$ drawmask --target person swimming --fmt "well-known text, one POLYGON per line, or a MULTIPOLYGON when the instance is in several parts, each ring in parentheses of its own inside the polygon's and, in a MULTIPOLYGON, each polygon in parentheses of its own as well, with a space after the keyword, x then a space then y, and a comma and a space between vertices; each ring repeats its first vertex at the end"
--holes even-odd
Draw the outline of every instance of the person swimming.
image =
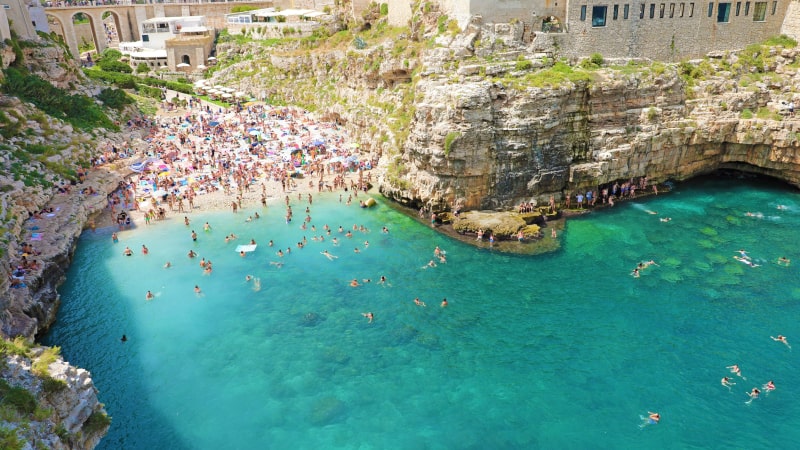
POLYGON ((374 318, 374 314, 371 312, 366 312, 361 315, 369 319, 368 320, 368 323, 372 323, 372 322, 374 318))
POLYGON ((330 254, 326 249, 319 253, 327 257, 331 261, 339 257, 336 256, 331 254, 330 254))
POLYGON ((128 339, 126 335, 124 333, 121 338, 122 343, 123 342, 127 342, 128 339))
POLYGON ((425 307, 426 305, 425 303, 421 301, 417 296, 414 300, 415 305, 425 307))
POLYGON ((146 294, 146 300, 152 300, 154 297, 154 295, 149 289, 146 294))
POLYGON ((775 390, 776 388, 773 381, 771 380, 762 386, 762 390, 763 389, 768 393, 775 390))
POLYGON ((760 267, 760 265, 758 264, 753 263, 749 258, 750 257, 742 257, 734 255, 733 258, 740 262, 741 262, 751 267, 751 268, 760 267))
POLYGON ((736 384, 731 381, 731 378, 726 376, 727 377, 723 377, 721 381, 721 385, 728 388, 730 392, 732 386, 736 384))
POLYGON ((790 350, 791 348, 791 347, 788 342, 787 338, 784 336, 779 334, 777 337, 770 336, 773 340, 777 342, 781 342, 786 345, 790 350))
POLYGON ((172 266, 170 261, 167 261, 164 265, 163 267, 166 268, 170 268, 172 266))
POLYGON ((751 391, 747 393, 750 399, 746 402, 745 403, 749 405, 753 400, 758 398, 761 392, 758 388, 754 387, 751 391))
POLYGON ((360 285, 357 279, 352 279, 349 284, 352 287, 359 287, 360 285))
POLYGON ((731 370, 730 371, 730 372, 746 380, 746 378, 742 376, 741 371, 738 365, 734 365, 730 366, 725 367, 731 370))
POLYGON ((780 265, 787 266, 787 268, 790 264, 790 260, 784 256, 783 256, 779 258, 778 259, 777 264, 780 265))
POLYGON ((659 423, 660 419, 660 414, 655 412, 652 412, 648 411, 648 416, 646 417, 640 415, 640 419, 641 418, 643 422, 640 426, 640 428, 642 428, 649 425, 653 425, 659 423))
POLYGON ((443 298, 443 299, 440 306, 443 308, 448 306, 448 302, 446 298, 443 298))

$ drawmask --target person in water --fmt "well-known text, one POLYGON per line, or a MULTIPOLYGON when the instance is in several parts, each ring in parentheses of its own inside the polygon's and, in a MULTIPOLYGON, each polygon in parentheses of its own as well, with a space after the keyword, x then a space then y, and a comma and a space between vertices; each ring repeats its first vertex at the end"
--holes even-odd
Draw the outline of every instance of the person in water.
POLYGON ((124 333, 121 338, 122 343, 123 342, 127 342, 127 340, 128 340, 126 335, 124 333))
POLYGON ((762 390, 763 389, 768 393, 775 390, 776 388, 773 381, 771 380, 762 386, 762 390))
POLYGON ((133 252, 132 251, 129 247, 126 246, 123 252, 124 255, 127 256, 132 256, 133 252))
POLYGON ((754 387, 751 391, 747 393, 750 399, 745 403, 749 405, 753 400, 758 398, 761 392, 758 388, 754 387))
POLYGON ((152 300, 154 297, 154 295, 149 289, 146 294, 146 300, 152 300))
POLYGON ((727 377, 723 377, 721 381, 721 385, 728 388, 730 392, 731 386, 732 386, 736 384, 731 381, 731 378, 726 376, 727 377))
POLYGON ((448 306, 448 302, 446 298, 443 298, 442 302, 441 303, 441 307, 443 308, 448 306))
POLYGON ((372 312, 366 312, 361 314, 368 319, 368 323, 372 323, 374 316, 372 312))
POLYGON ((726 368, 730 369, 731 373, 732 373, 740 377, 744 378, 741 373, 741 371, 738 365, 733 365, 731 366, 727 366, 726 368))
POLYGON ((777 262, 778 265, 782 265, 788 267, 790 264, 790 260, 784 256, 783 256, 779 258, 777 262))
POLYGON ((787 338, 784 336, 779 334, 777 337, 770 336, 773 340, 777 342, 781 342, 786 345, 790 350, 791 348, 791 347, 788 342, 787 338))
POLYGON ((648 415, 647 417, 639 416, 642 418, 643 422, 640 426, 640 427, 644 427, 648 425, 653 425, 659 423, 660 419, 660 414, 655 412, 652 412, 648 411, 648 415))
POLYGON ((425 303, 421 301, 417 296, 414 300, 415 305, 425 307, 426 305, 425 303))

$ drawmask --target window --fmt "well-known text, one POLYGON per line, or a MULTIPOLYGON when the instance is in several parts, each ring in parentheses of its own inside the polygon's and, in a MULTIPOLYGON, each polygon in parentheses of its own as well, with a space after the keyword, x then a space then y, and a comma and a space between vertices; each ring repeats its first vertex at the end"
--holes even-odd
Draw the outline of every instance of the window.
POLYGON ((708 5, 708 17, 712 17, 713 13, 714 2, 709 2, 708 5))
POLYGON ((675 5, 676 4, 672 3, 670 5, 670 12, 669 17, 672 18, 674 17, 675 9, 675 5))
POLYGON ((731 7, 731 3, 718 3, 717 20, 718 23, 729 23, 729 18, 731 7))
POLYGON ((750 5, 751 2, 747 1, 749 2, 745 2, 744 16, 748 16, 749 15, 750 5))
POLYGON ((779 2, 773 0, 772 7, 771 15, 775 15, 776 14, 777 4, 779 2))
POLYGON ((581 21, 585 21, 586 19, 587 7, 586 5, 582 5, 581 7, 580 18, 581 21))
POLYGON ((760 22, 766 21, 765 20, 767 6, 767 2, 755 2, 754 9, 753 21, 760 22))
POLYGON ((659 18, 664 18, 665 14, 665 4, 663 3, 661 3, 659 9, 659 18))
POLYGON ((592 13, 592 27, 602 27, 606 26, 606 22, 607 6, 593 6, 592 13))
POLYGON ((694 3, 690 3, 690 8, 689 17, 693 17, 694 7, 695 4, 694 3))
POLYGON ((147 34, 143 34, 142 37, 142 41, 145 42, 149 42, 149 35, 147 34))
POLYGON ((640 19, 642 19, 644 18, 645 10, 645 5, 643 2, 640 6, 640 19))
POLYGON ((655 4, 650 4, 650 9, 649 18, 652 19, 655 17, 655 4))
POLYGON ((742 2, 737 2, 736 4, 735 15, 738 16, 740 15, 741 3, 742 2))
POLYGON ((623 19, 627 20, 629 16, 629 5, 627 4, 626 3, 623 7, 623 19))
POLYGON ((614 5, 613 8, 613 20, 617 20, 618 18, 619 7, 618 5, 614 5))

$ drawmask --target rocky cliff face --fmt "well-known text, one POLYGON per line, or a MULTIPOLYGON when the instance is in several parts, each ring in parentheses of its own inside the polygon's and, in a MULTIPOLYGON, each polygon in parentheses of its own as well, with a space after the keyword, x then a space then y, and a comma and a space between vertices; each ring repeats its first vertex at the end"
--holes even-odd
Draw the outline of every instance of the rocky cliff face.
MULTIPOLYGON (((781 114, 790 100, 798 65, 792 42, 782 40, 700 60, 671 65, 642 61, 559 61, 559 49, 544 33, 526 42, 521 24, 488 24, 474 17, 463 30, 443 16, 419 6, 411 29, 382 29, 380 20, 369 21, 369 32, 340 32, 321 45, 296 40, 270 48, 229 45, 238 60, 213 76, 249 92, 265 92, 272 100, 311 105, 346 124, 365 150, 381 156, 381 192, 405 204, 443 210, 459 204, 468 209, 506 209, 521 201, 537 201, 610 182, 644 176, 656 182, 687 178, 719 168, 737 168, 767 174, 798 185, 798 124, 781 114)), ((217 50, 225 56, 225 44, 217 50)))
MULTIPOLYGON (((383 188, 386 195, 443 209, 460 202, 467 209, 507 209, 521 201, 542 200, 551 194, 558 196, 567 191, 596 188, 599 184, 645 176, 653 181, 680 180, 720 168, 735 168, 762 173, 800 185, 798 158, 800 154, 797 131, 800 123, 780 115, 781 100, 788 102, 792 94, 763 84, 747 89, 726 91, 723 80, 709 80, 701 89, 719 88, 719 92, 697 97, 673 67, 658 75, 647 71, 630 74, 598 69, 591 82, 581 82, 554 89, 521 89, 503 81, 469 80, 455 84, 446 80, 422 80, 417 85, 418 102, 403 161, 411 189, 383 188), (744 111, 759 112, 763 119, 752 118, 744 111)), ((794 61, 796 51, 786 50, 787 61, 794 61)))

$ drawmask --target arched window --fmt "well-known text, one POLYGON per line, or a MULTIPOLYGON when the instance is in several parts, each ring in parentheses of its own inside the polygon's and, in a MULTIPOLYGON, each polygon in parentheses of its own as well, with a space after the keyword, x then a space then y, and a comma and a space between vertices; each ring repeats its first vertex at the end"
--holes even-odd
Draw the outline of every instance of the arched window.
POLYGON ((183 55, 182 58, 182 63, 189 64, 191 65, 190 59, 189 55, 183 55))

